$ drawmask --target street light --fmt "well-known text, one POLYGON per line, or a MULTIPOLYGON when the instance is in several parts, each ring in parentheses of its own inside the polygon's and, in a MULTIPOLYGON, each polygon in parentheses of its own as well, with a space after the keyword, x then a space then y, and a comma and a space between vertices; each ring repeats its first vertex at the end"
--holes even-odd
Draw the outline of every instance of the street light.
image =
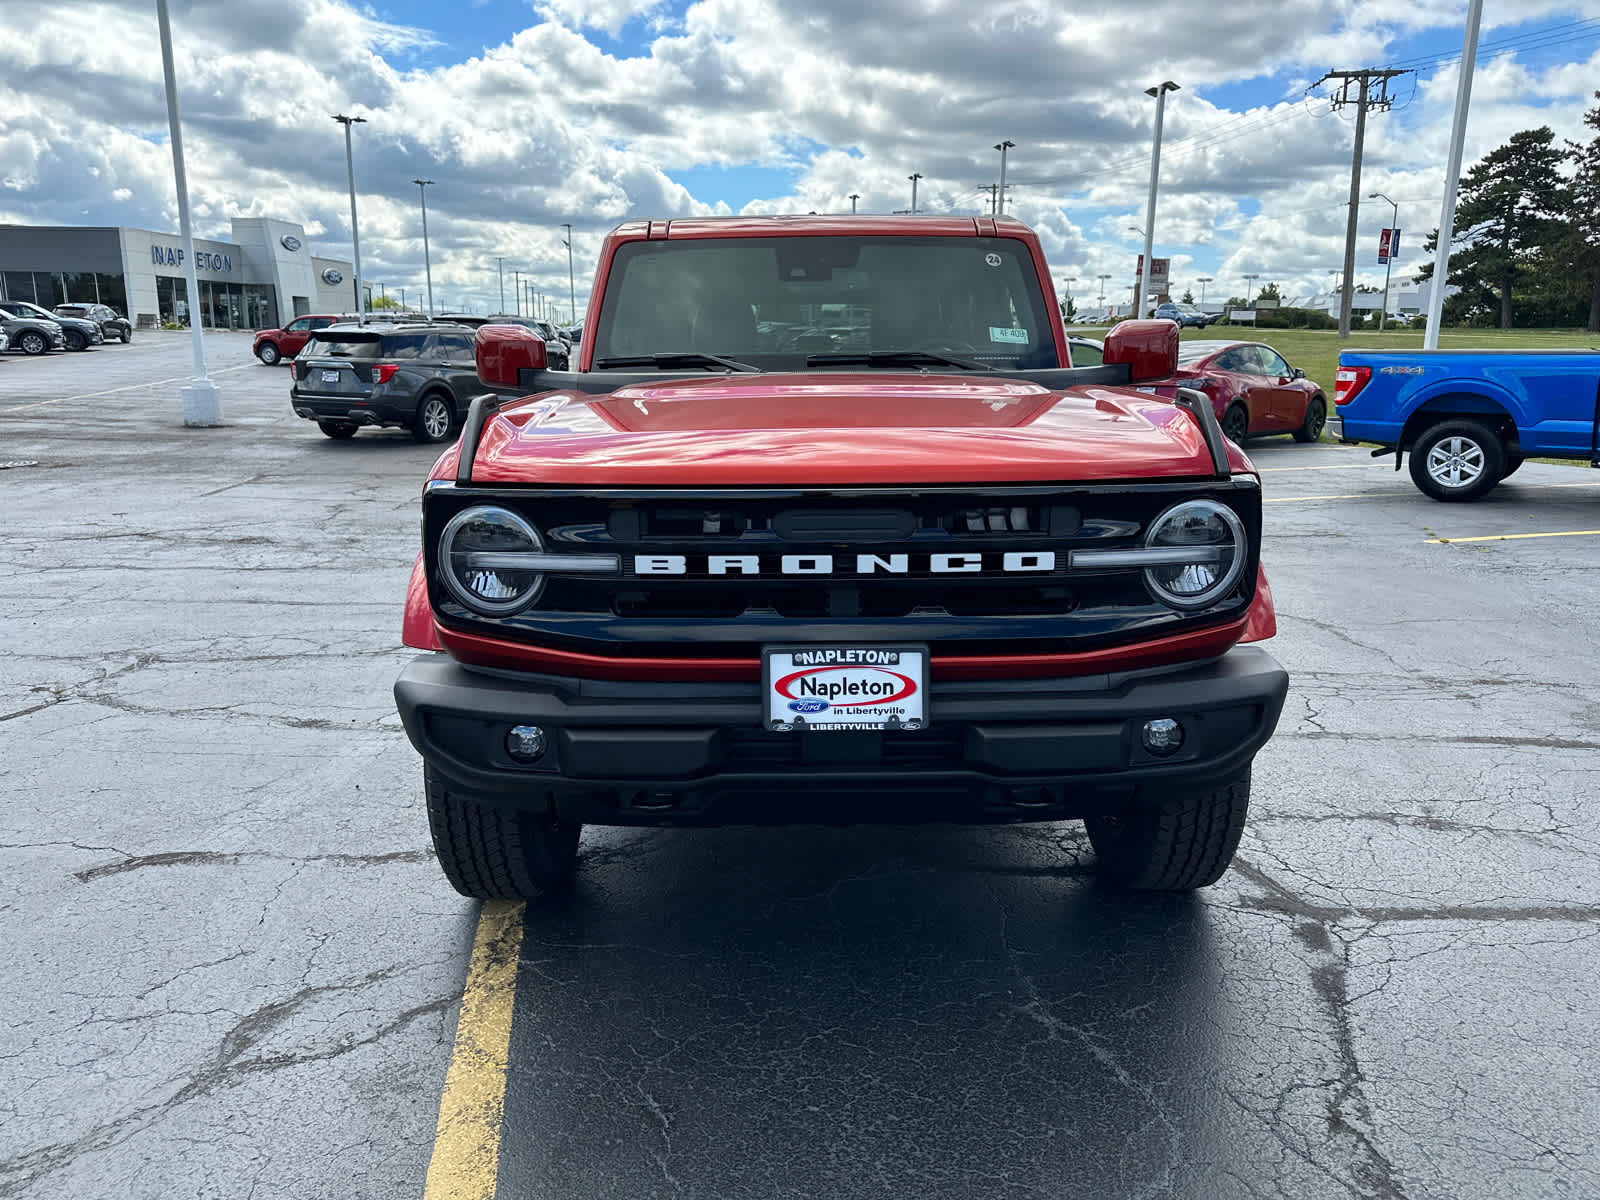
POLYGON ((515 315, 521 315, 522 294, 521 271, 514 269, 514 303, 516 306, 516 311, 515 315))
POLYGON ((1253 290, 1254 281, 1260 277, 1259 274, 1246 274, 1242 276, 1247 281, 1246 300, 1247 306, 1253 307, 1253 298, 1251 294, 1253 290))
POLYGON ((356 194, 353 171, 353 158, 351 136, 351 126, 356 123, 365 123, 365 118, 336 114, 332 119, 344 125, 347 156, 347 171, 349 184, 354 277, 352 281, 356 310, 359 320, 362 315, 361 284, 361 268, 357 216, 356 194))
POLYGON ((1008 139, 994 145, 994 149, 1000 151, 1001 159, 997 198, 996 215, 1004 215, 1006 184, 1007 151, 1016 144, 1008 139))
POLYGON ((857 202, 860 197, 860 193, 851 193, 848 198, 850 199, 852 206, 851 212, 854 216, 857 212, 857 202))
POLYGON ((1105 281, 1110 277, 1110 273, 1102 273, 1098 275, 1100 281, 1099 302, 1101 309, 1104 310, 1105 298, 1105 281))
POLYGON ((499 310, 503 312, 504 308, 503 264, 503 256, 496 257, 499 286, 500 303, 499 310))
POLYGON ((913 173, 908 177, 912 185, 911 206, 910 211, 913 216, 917 213, 917 202, 918 182, 924 176, 920 173, 913 173))
POLYGON ((1135 316, 1141 316, 1148 305, 1152 258, 1160 157, 1160 152, 1166 93, 1179 90, 1179 85, 1169 80, 1155 87, 1146 89, 1145 94, 1155 97, 1157 103, 1154 130, 1151 169, 1144 234, 1143 256, 1146 268, 1142 276, 1141 298, 1135 316))
POLYGON ((430 318, 434 315, 433 296, 431 285, 431 262, 429 250, 426 211, 425 188, 435 181, 417 178, 411 181, 419 186, 419 193, 421 200, 425 261, 425 268, 428 293, 428 314, 430 318))
POLYGON ((567 236, 563 243, 569 252, 569 291, 570 319, 572 324, 576 325, 575 296, 575 280, 573 264, 572 229, 571 223, 564 223, 563 227, 567 232, 567 236))
POLYGON ((1198 280, 1202 287, 1202 292, 1200 302, 1203 305, 1205 301, 1205 290, 1206 286, 1209 282, 1213 281, 1214 277, 1200 277, 1198 280))
POLYGON ((1398 228, 1398 204, 1384 193, 1371 193, 1368 198, 1380 198, 1391 204, 1393 211, 1390 229, 1394 231, 1390 236, 1390 252, 1387 257, 1383 305, 1380 315, 1380 332, 1384 331, 1389 300, 1390 283, 1395 247, 1394 242, 1397 238, 1398 228))
POLYGON ((199 427, 222 425, 222 417, 219 393, 206 368, 199 305, 199 294, 189 209, 167 0, 157 0, 158 31, 162 51, 164 79, 185 270, 194 370, 190 385, 182 390, 181 397, 185 425, 199 427))

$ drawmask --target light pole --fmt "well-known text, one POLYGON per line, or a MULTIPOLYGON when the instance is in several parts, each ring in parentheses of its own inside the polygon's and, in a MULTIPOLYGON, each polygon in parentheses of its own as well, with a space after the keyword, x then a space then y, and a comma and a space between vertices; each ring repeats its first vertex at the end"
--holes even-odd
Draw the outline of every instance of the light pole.
POLYGON ((519 270, 514 269, 514 295, 515 315, 521 315, 522 293, 521 274, 519 270))
POLYGON ((569 253, 569 293, 570 319, 572 324, 576 325, 575 294, 575 278, 573 264, 572 227, 571 223, 564 223, 563 227, 567 232, 564 244, 569 253))
POLYGON ((425 188, 435 182, 429 179, 422 179, 418 178, 411 181, 419 186, 419 193, 421 201, 425 262, 425 270, 427 282, 428 306, 428 314, 430 318, 434 315, 433 295, 431 285, 431 261, 429 249, 426 208, 425 188))
POLYGON ((1143 256, 1146 268, 1142 278, 1141 298, 1136 315, 1141 317, 1149 302, 1149 282, 1153 273, 1150 269, 1152 264, 1153 242, 1159 173, 1160 153, 1166 93, 1180 89, 1178 84, 1169 80, 1146 90, 1146 94, 1156 98, 1156 112, 1154 128, 1152 158, 1145 227, 1143 256))
POLYGON ((1469 0, 1461 63, 1459 68, 1458 85, 1446 171, 1446 187, 1437 234, 1434 272, 1430 282, 1429 302, 1424 337, 1424 349, 1437 350, 1445 291, 1448 285, 1448 274, 1466 122, 1468 115, 1483 5, 1483 0, 1469 0))
POLYGON ((1398 204, 1384 193, 1371 193, 1368 198, 1380 198, 1391 204, 1393 213, 1390 227, 1391 231, 1390 252, 1387 257, 1383 303, 1383 307, 1380 311, 1380 333, 1385 329, 1387 310, 1389 299, 1392 264, 1396 248, 1394 244, 1398 231, 1398 204))
POLYGON ((500 300, 499 303, 499 311, 503 313, 504 309, 503 256, 496 256, 500 300))
POLYGON ((207 374, 199 307, 199 294, 187 191, 167 0, 157 0, 159 37, 162 50, 164 78, 184 259, 194 370, 190 385, 181 391, 181 400, 185 425, 194 427, 217 426, 222 424, 220 397, 216 387, 207 374))
POLYGON ((1202 291, 1200 302, 1203 305, 1205 301, 1205 293, 1206 285, 1213 280, 1214 277, 1199 277, 1198 281, 1201 285, 1202 291))
POLYGON ((337 114, 331 118, 344 126, 347 156, 347 169, 350 197, 354 279, 352 280, 356 311, 359 319, 363 316, 361 293, 361 268, 357 217, 356 194, 353 171, 353 159, 351 135, 351 126, 356 123, 365 123, 365 118, 337 114))
POLYGON ((1000 152, 1001 159, 997 198, 996 215, 1004 215, 1006 183, 1007 151, 1016 144, 1007 138, 993 147, 1000 152))
POLYGON ((860 193, 851 193, 848 198, 850 199, 852 207, 851 210, 853 216, 857 213, 857 202, 860 197, 860 193))
POLYGON ((1099 302, 1100 307, 1103 313, 1105 302, 1105 281, 1110 277, 1110 273, 1102 273, 1098 275, 1100 281, 1099 302))
POLYGON ((918 182, 924 176, 920 173, 913 173, 908 177, 912 184, 911 205, 910 211, 913 216, 917 213, 917 204, 918 182))
POLYGON ((1246 302, 1248 306, 1253 307, 1253 298, 1251 294, 1253 290, 1254 281, 1259 278, 1259 274, 1246 274, 1242 277, 1247 281, 1246 302))

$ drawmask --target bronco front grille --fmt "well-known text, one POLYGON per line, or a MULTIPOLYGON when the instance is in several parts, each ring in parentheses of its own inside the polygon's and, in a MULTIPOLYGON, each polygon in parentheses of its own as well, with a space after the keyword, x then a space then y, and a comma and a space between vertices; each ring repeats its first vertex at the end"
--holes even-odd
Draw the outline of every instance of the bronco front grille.
POLYGON ((1253 595, 1260 520, 1259 491, 1252 478, 1220 481, 1065 487, 803 490, 606 491, 430 485, 423 510, 433 608, 447 624, 521 640, 610 654, 729 654, 780 641, 897 640, 964 649, 1001 643, 1019 652, 1077 648, 1238 617, 1253 595), (1148 523, 1172 505, 1201 495, 1234 506, 1250 535, 1250 560, 1239 589, 1210 610, 1180 615, 1151 599, 1138 570, 1072 571, 1071 550, 1136 547, 1148 523), (538 529, 549 554, 615 555, 619 568, 611 575, 550 573, 534 605, 506 618, 486 618, 463 607, 439 582, 434 557, 440 532, 451 516, 474 504, 499 504, 516 510, 538 529))

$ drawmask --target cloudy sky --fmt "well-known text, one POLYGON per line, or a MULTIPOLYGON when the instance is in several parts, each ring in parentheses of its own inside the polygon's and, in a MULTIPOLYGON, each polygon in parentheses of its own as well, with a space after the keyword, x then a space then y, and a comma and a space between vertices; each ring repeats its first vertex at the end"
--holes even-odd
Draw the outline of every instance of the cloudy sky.
MULTIPOLYGON (((415 298, 424 272, 415 176, 429 177, 429 229, 437 307, 498 308, 497 256, 524 273, 565 302, 568 270, 560 223, 573 223, 580 311, 601 236, 627 216, 849 210, 852 191, 864 213, 908 208, 911 172, 921 172, 919 209, 973 214, 987 210, 1001 139, 1011 139, 1009 210, 1041 231, 1057 280, 1092 302, 1106 273, 1109 298, 1130 283, 1143 220, 1154 104, 1142 89, 1167 77, 1183 85, 1168 101, 1156 251, 1173 258, 1174 293, 1213 275, 1207 298, 1243 292, 1247 272, 1299 296, 1326 287, 1341 261, 1354 111, 1334 112, 1319 78, 1330 69, 1399 66, 1392 111, 1369 117, 1363 190, 1398 200, 1405 234, 1397 280, 1420 264, 1423 237, 1437 222, 1466 0, 1134 0, 1092 4, 1045 0, 506 0, 171 0, 192 204, 198 235, 226 238, 232 215, 265 215, 303 222, 316 252, 348 258, 350 233, 342 133, 329 114, 358 113, 355 154, 365 276, 415 298)), ((0 222, 178 227, 153 0, 79 0, 49 20, 9 20, 0 46, 0 222)), ((1488 0, 1466 149, 1469 163, 1520 129, 1546 124, 1574 139, 1600 80, 1600 0, 1488 0)), ((1374 249, 1389 206, 1370 200, 1362 206, 1358 278, 1381 285, 1374 249)))

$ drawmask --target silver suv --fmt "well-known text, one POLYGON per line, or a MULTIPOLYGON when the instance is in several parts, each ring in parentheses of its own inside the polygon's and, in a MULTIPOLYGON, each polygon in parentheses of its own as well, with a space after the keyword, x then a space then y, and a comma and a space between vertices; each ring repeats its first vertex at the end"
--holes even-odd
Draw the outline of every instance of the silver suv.
POLYGON ((315 421, 326 437, 348 439, 362 426, 407 427, 421 443, 439 443, 454 439, 472 396, 483 390, 476 373, 473 331, 465 326, 434 324, 365 325, 342 323, 314 331, 293 362, 292 406, 297 416, 315 421))

